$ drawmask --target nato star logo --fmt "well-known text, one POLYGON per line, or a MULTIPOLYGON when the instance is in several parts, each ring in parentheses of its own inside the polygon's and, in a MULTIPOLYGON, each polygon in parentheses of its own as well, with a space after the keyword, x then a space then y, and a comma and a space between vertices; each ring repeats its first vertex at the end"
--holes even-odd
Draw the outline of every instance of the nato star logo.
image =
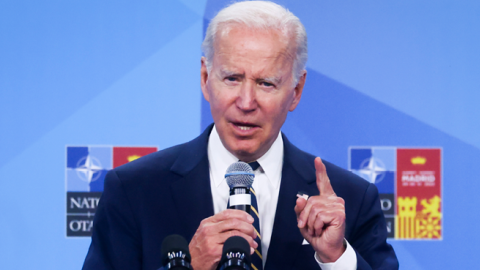
POLYGON ((360 165, 360 169, 356 171, 363 177, 363 178, 367 180, 371 183, 378 183, 382 181, 385 175, 386 170, 384 165, 382 161, 372 156, 372 157, 369 158, 364 160, 360 165))
POLYGON ((112 169, 112 147, 67 147, 67 191, 82 192, 99 192, 103 191, 104 178, 108 170, 112 169))
POLYGON ((394 186, 394 181, 396 166, 396 149, 392 147, 351 147, 349 151, 350 160, 349 163, 349 169, 354 173, 371 183, 376 185, 380 193, 393 194, 395 189, 394 186))
POLYGON ((90 155, 87 156, 80 159, 77 165, 77 168, 75 168, 79 177, 83 180, 90 183, 90 182, 98 180, 100 175, 98 172, 102 170, 103 170, 103 168, 99 160, 96 158, 90 155))

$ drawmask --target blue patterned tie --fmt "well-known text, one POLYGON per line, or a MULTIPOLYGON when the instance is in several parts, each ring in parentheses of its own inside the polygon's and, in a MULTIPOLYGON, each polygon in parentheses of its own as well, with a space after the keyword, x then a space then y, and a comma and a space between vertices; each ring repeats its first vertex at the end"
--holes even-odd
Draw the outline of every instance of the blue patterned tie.
MULTIPOLYGON (((251 209, 250 213, 254 219, 254 223, 253 223, 257 236, 258 237, 254 240, 257 242, 258 246, 254 253, 251 257, 252 261, 252 265, 251 265, 254 270, 263 270, 262 257, 261 243, 260 224, 259 217, 258 206, 256 198, 256 194, 252 186, 251 188, 250 188, 251 198, 251 209)), ((255 161, 255 162, 248 163, 252 168, 253 171, 257 170, 260 166, 259 163, 255 161)))

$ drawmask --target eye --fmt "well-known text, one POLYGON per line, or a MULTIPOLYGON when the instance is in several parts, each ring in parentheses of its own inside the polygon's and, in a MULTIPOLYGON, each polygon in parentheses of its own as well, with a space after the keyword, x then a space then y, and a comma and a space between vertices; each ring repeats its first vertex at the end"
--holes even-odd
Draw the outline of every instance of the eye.
POLYGON ((233 86, 238 84, 240 79, 236 76, 228 76, 224 78, 224 83, 227 85, 233 86))
POLYGON ((235 77, 226 77, 225 79, 228 81, 233 82, 237 81, 237 78, 235 77))
POLYGON ((265 87, 272 88, 270 87, 275 87, 275 85, 271 83, 263 81, 264 82, 260 82, 260 85, 265 87))

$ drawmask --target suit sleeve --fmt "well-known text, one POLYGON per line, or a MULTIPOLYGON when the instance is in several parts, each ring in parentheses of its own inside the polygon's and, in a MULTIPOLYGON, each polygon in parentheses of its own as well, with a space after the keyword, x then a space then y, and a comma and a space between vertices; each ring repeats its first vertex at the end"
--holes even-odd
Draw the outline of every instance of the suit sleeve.
POLYGON ((83 270, 96 269, 94 270, 113 269, 141 269, 141 241, 139 231, 134 219, 133 211, 126 195, 123 184, 114 170, 106 174, 104 191, 101 197, 94 219, 92 238, 91 244, 83 266, 83 270))
POLYGON ((354 225, 355 230, 352 234, 352 238, 348 240, 356 252, 357 258, 357 269, 365 270, 374 269, 398 269, 399 265, 393 248, 386 242, 387 234, 386 224, 384 216, 380 206, 379 196, 377 189, 374 184, 370 184, 366 190, 357 220, 355 226, 354 225))

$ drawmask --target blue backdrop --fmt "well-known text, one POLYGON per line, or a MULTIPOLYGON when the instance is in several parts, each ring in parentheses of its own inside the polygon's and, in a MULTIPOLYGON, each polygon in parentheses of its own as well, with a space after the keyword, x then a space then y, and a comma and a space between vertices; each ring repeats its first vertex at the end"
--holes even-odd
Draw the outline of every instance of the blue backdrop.
MULTIPOLYGON (((157 146, 161 149, 192 139, 211 121, 208 105, 202 98, 199 85, 200 47, 206 23, 230 1, 182 0, 160 1, 14 1, 2 0, 0 4, 0 258, 3 269, 80 269, 91 240, 86 237, 66 237, 66 146, 157 146)), ((475 268, 473 257, 480 249, 474 244, 480 241, 479 225, 480 217, 474 205, 480 205, 480 181, 474 169, 480 162, 480 75, 480 35, 480 1, 277 1, 287 7, 303 21, 309 37, 309 53, 307 82, 300 105, 288 118, 282 130, 297 146, 348 169, 348 151, 351 146, 442 147, 443 170, 442 197, 442 240, 391 240, 403 269, 475 268)))

